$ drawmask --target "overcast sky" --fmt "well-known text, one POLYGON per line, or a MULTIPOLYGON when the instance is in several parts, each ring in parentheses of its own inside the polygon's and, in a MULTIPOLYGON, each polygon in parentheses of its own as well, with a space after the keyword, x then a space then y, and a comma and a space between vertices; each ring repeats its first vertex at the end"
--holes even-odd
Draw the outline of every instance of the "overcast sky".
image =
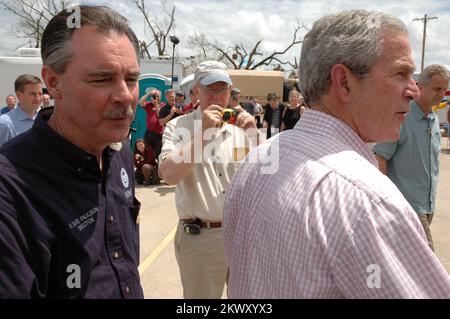
MULTIPOLYGON (((439 63, 450 67, 450 35, 448 31, 450 23, 450 1, 444 0, 377 1, 361 0, 284 0, 280 1, 270 0, 234 0, 228 1, 206 0, 168 0, 169 5, 174 3, 176 7, 176 21, 174 33, 181 41, 177 48, 177 54, 186 57, 193 55, 192 49, 187 46, 187 36, 202 32, 210 39, 217 40, 225 46, 230 46, 239 43, 252 47, 259 39, 263 39, 263 49, 267 52, 283 49, 291 42, 297 21, 304 24, 306 28, 300 32, 301 38, 312 25, 315 20, 324 15, 346 9, 370 9, 392 13, 403 21, 409 29, 414 58, 417 68, 420 69, 423 23, 419 21, 413 21, 413 19, 422 17, 426 14, 431 17, 438 16, 438 20, 428 20, 425 61, 425 66, 434 63, 439 63)), ((131 0, 90 0, 76 3, 105 4, 114 8, 130 20, 139 39, 150 39, 150 32, 145 30, 142 16, 131 0)), ((16 22, 16 18, 4 10, 0 10, 0 36, 2 40, 0 44, 0 55, 6 56, 14 55, 14 50, 19 46, 24 43, 23 39, 17 40, 11 32, 11 25, 16 22)), ((299 56, 301 46, 297 45, 287 54, 286 59, 293 61, 293 56, 299 56)), ((146 0, 150 10, 150 4, 154 4, 151 10, 158 14, 161 8, 159 0, 146 0)), ((156 56, 156 49, 151 47, 151 54, 156 56)), ((170 49, 165 53, 171 54, 171 47, 168 43, 170 49)))

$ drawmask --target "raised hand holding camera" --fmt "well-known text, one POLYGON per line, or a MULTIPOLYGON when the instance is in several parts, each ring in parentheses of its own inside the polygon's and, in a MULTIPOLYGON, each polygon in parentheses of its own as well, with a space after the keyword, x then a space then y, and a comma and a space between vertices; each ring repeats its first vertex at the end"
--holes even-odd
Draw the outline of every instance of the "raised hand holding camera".
POLYGON ((221 106, 217 105, 210 105, 210 106, 206 108, 203 112, 202 119, 202 131, 204 131, 210 128, 219 128, 223 125, 222 118, 222 113, 224 109, 221 106))

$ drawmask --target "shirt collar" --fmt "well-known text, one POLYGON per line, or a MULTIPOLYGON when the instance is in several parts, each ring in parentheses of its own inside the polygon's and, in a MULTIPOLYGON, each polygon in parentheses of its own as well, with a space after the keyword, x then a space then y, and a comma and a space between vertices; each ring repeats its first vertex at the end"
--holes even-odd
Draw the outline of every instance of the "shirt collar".
POLYGON ((301 124, 294 127, 296 129, 307 132, 309 134, 320 135, 327 139, 335 140, 342 144, 348 146, 349 150, 353 150, 363 157, 378 168, 378 164, 373 154, 368 147, 356 133, 346 124, 340 120, 326 113, 309 109, 306 109, 301 119, 300 118, 301 124))
POLYGON ((435 113, 431 111, 428 115, 429 116, 425 117, 425 114, 416 102, 417 101, 411 101, 410 104, 410 109, 411 109, 410 113, 417 122, 421 121, 423 119, 427 118, 433 120, 436 118, 436 114, 435 113))
MULTIPOLYGON (((80 148, 64 138, 53 130, 47 123, 55 107, 48 107, 39 112, 34 122, 32 130, 37 140, 41 143, 46 145, 56 156, 61 158, 70 166, 80 174, 84 174, 88 173, 93 175, 98 178, 102 176, 96 157, 80 148)), ((109 161, 115 152, 119 152, 122 147, 122 143, 111 143, 103 152, 103 158, 109 161)))
POLYGON ((200 120, 202 119, 202 115, 203 111, 201 107, 200 106, 192 112, 194 113, 193 114, 194 120, 200 120))
MULTIPOLYGON (((11 110, 11 112, 14 111, 16 115, 16 118, 21 121, 30 119, 26 113, 24 112, 23 107, 19 104, 16 105, 18 106, 11 110)), ((31 119, 34 119, 36 117, 36 113, 35 116, 31 119)))

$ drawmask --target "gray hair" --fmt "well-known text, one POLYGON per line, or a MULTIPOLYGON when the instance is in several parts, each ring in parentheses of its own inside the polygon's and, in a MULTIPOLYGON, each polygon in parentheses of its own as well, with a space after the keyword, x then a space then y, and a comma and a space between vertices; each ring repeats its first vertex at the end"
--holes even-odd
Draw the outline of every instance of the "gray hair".
MULTIPOLYGON (((73 34, 78 28, 72 27, 68 27, 68 22, 71 18, 72 13, 65 9, 51 19, 45 29, 42 37, 41 52, 43 64, 51 67, 56 72, 60 74, 64 73, 67 66, 72 59, 71 41, 73 34)), ((80 26, 94 26, 98 31, 106 33, 114 31, 121 35, 126 35, 132 44, 135 50, 138 63, 140 63, 139 56, 139 44, 136 36, 130 26, 128 20, 110 8, 102 6, 96 6, 80 5, 80 26)))
POLYGON ((165 96, 170 95, 168 94, 174 93, 175 95, 175 90, 173 89, 167 89, 165 92, 165 96))
POLYGON ((419 84, 423 85, 427 85, 431 79, 433 75, 437 74, 443 76, 448 82, 450 78, 450 71, 445 67, 441 65, 437 64, 433 64, 423 69, 419 76, 418 83, 419 84))
POLYGON ((315 22, 313 27, 305 36, 302 47, 299 70, 300 85, 305 98, 310 104, 318 101, 323 94, 328 92, 331 84, 331 70, 334 64, 344 64, 356 75, 362 78, 369 73, 382 54, 384 36, 391 33, 401 33, 408 35, 407 28, 402 21, 389 14, 379 12, 362 10, 351 10, 326 16, 315 22))

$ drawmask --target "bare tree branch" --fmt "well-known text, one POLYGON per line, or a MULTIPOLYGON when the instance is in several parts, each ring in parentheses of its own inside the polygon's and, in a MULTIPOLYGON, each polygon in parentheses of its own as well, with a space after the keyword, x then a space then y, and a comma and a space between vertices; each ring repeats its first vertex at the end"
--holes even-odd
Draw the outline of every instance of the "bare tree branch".
POLYGON ((297 64, 296 59, 294 65, 290 62, 283 62, 280 58, 294 46, 302 42, 298 37, 298 33, 304 26, 297 23, 293 36, 293 39, 289 45, 282 51, 275 51, 268 55, 262 52, 261 51, 261 45, 263 41, 262 39, 258 40, 251 50, 247 50, 243 43, 224 49, 217 41, 214 43, 208 40, 204 34, 194 35, 195 36, 190 38, 193 39, 193 46, 205 53, 203 55, 206 59, 208 50, 212 50, 219 54, 218 57, 218 61, 223 60, 230 63, 231 66, 236 69, 242 69, 253 70, 264 65, 270 65, 275 61, 283 65, 287 64, 295 68, 297 64), (262 58, 258 60, 261 56, 262 58))
POLYGON ((303 28, 303 25, 299 26, 298 24, 294 32, 294 36, 292 42, 286 47, 284 51, 276 51, 274 52, 270 55, 260 61, 253 66, 252 69, 254 69, 260 66, 265 65, 270 65, 270 64, 274 59, 275 61, 275 56, 282 55, 283 55, 296 44, 300 44, 302 42, 301 40, 297 40, 297 34, 300 29, 303 28))
POLYGON ((45 27, 52 17, 65 8, 66 8, 66 1, 62 0, 0 0, 0 6, 11 13, 19 19, 13 29, 17 38, 26 38, 34 42, 35 47, 40 47, 40 43, 45 27))
POLYGON ((239 69, 238 68, 234 60, 230 57, 228 53, 223 50, 223 49, 218 46, 214 44, 211 44, 211 47, 217 51, 222 55, 219 60, 219 61, 225 58, 226 59, 233 65, 235 69, 239 69))
POLYGON ((145 25, 149 27, 152 33, 153 40, 150 44, 155 43, 159 56, 165 55, 167 38, 171 30, 174 29, 175 13, 176 6, 174 6, 169 10, 167 6, 167 0, 161 0, 161 5, 164 12, 167 16, 169 20, 168 24, 164 25, 159 22, 157 17, 154 14, 150 15, 146 8, 145 0, 134 0, 134 3, 138 8, 144 17, 145 25))

